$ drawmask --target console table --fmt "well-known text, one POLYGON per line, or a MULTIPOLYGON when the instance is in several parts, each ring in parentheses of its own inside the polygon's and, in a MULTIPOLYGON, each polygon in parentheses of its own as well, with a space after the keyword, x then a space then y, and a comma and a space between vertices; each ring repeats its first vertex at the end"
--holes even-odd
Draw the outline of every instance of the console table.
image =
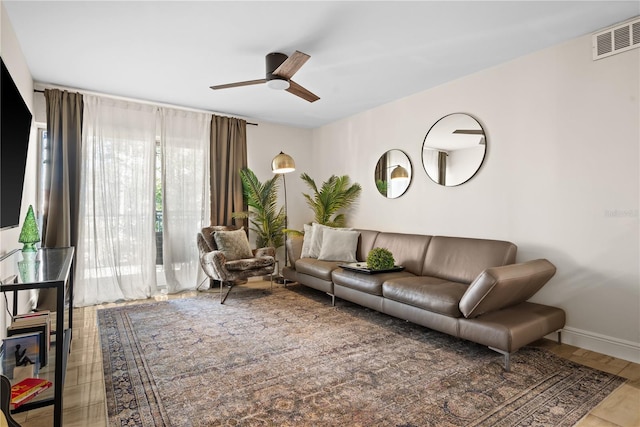
POLYGON ((17 315, 18 308, 17 299, 20 290, 56 288, 55 360, 55 370, 53 384, 54 398, 37 398, 24 404, 12 412, 21 412, 49 405, 54 405, 54 427, 62 427, 64 380, 72 333, 73 301, 73 269, 74 247, 60 248, 40 249, 34 260, 28 263, 34 267, 25 270, 25 260, 21 251, 16 250, 0 258, 5 271, 11 270, 18 272, 10 277, 16 280, 10 280, 11 283, 4 283, 5 278, 0 278, 4 281, 0 285, 0 293, 13 292, 13 315, 17 315), (65 291, 68 292, 69 299, 67 325, 65 329, 65 291))

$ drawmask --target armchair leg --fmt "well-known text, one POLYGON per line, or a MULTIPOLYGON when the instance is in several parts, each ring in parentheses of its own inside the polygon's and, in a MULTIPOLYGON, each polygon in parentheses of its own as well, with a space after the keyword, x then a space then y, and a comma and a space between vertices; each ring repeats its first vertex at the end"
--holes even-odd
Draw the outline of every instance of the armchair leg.
POLYGON ((230 293, 234 285, 234 283, 232 282, 226 282, 227 284, 228 288, 229 288, 227 292, 223 296, 223 285, 225 282, 221 281, 220 282, 220 290, 221 304, 223 304, 230 293))

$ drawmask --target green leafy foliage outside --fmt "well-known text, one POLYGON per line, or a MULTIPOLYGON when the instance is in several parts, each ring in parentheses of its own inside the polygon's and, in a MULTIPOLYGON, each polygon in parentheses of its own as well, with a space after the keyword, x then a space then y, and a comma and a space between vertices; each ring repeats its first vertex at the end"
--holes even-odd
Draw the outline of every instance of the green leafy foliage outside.
POLYGON ((301 177, 313 192, 313 195, 302 193, 314 213, 314 222, 333 227, 344 227, 346 222, 345 214, 341 212, 351 206, 359 196, 361 192, 361 187, 358 183, 350 184, 348 175, 339 176, 333 175, 318 188, 314 180, 304 172, 301 177))
POLYGON ((367 257, 367 267, 373 270, 379 270, 390 269, 395 266, 395 262, 394 258, 392 254, 388 249, 376 247, 370 251, 367 257))
POLYGON ((249 168, 245 168, 240 171, 240 175, 243 186, 243 193, 249 209, 247 212, 238 212, 233 214, 234 218, 249 218, 250 224, 250 230, 256 234, 256 244, 258 248, 263 247, 273 247, 277 249, 284 244, 284 236, 283 232, 285 224, 285 215, 284 208, 277 206, 278 193, 280 180, 280 175, 277 174, 263 183, 260 182, 253 171, 249 168))

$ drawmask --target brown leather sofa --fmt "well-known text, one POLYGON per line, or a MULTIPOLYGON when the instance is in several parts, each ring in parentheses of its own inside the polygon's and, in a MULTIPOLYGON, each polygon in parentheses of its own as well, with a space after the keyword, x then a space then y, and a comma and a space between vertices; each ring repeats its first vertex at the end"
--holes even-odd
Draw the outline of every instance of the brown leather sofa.
POLYGON ((304 238, 296 236, 287 239, 287 252, 292 265, 283 269, 284 278, 325 292, 332 297, 332 305, 337 297, 439 331, 484 345, 504 355, 506 371, 510 370, 510 355, 518 349, 551 333, 558 332, 558 341, 565 322, 565 312, 561 309, 527 301, 555 274, 555 266, 545 259, 541 259, 515 264, 517 246, 507 241, 380 232, 369 230, 359 230, 360 234, 356 254, 357 261, 365 261, 368 253, 373 247, 383 247, 391 251, 397 264, 405 267, 403 271, 374 274, 365 274, 340 268, 341 261, 325 261, 312 258, 300 258, 304 238))

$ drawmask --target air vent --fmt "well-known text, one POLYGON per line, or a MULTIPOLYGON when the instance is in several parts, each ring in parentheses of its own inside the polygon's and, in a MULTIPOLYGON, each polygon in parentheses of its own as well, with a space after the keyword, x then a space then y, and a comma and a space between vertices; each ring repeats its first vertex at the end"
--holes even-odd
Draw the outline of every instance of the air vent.
POLYGON ((640 16, 630 20, 598 32, 593 34, 592 38, 593 44, 593 59, 597 60, 632 49, 640 47, 640 16))

